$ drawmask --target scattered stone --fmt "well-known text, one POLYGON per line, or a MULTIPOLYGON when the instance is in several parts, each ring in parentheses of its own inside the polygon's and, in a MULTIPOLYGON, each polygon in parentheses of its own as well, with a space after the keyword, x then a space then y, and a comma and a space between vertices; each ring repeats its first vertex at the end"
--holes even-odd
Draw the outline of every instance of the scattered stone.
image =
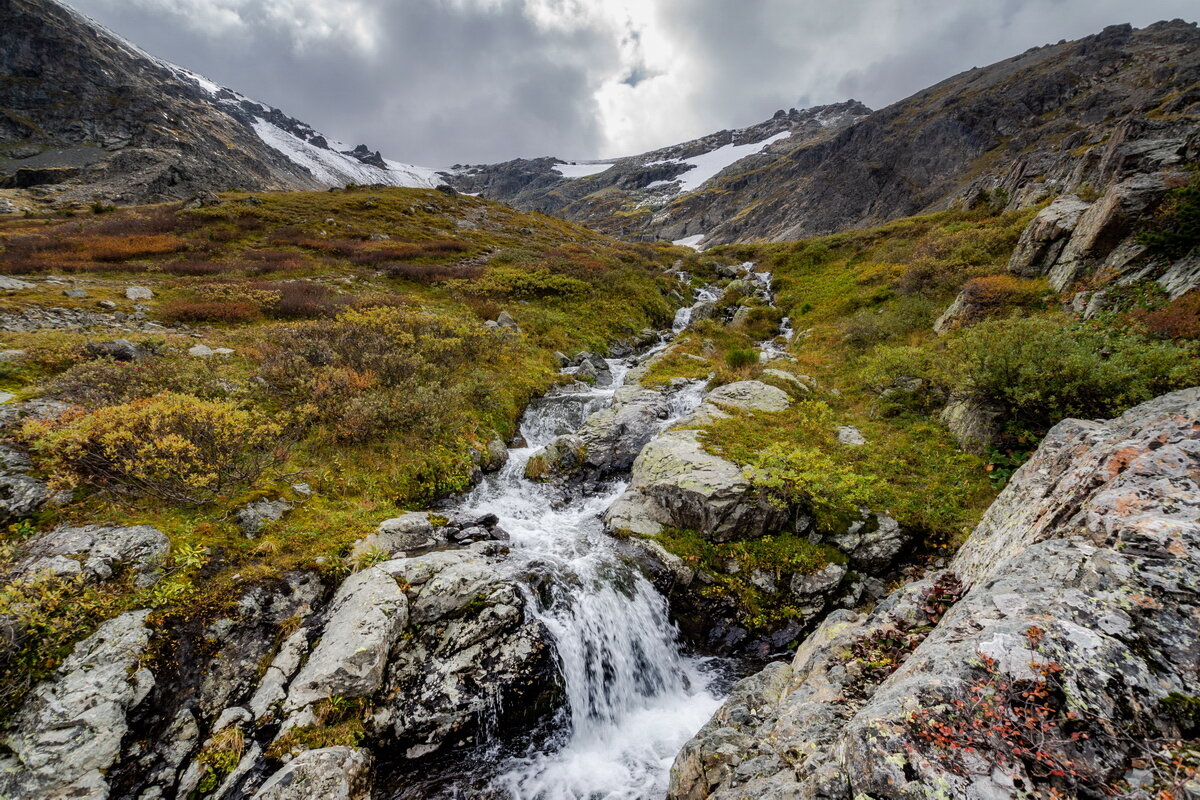
POLYGON ((391 237, 387 234, 381 233, 373 233, 369 235, 368 240, 373 242, 377 242, 390 241, 391 237))
POLYGON ((62 294, 67 297, 77 299, 85 298, 89 296, 86 290, 78 288, 63 290, 62 294))
POLYGON ((109 358, 116 361, 125 362, 133 362, 140 361, 146 356, 143 350, 125 338, 114 340, 88 343, 85 347, 86 354, 92 358, 109 358))
POLYGON ((273 500, 262 499, 251 503, 238 510, 235 516, 238 524, 246 538, 253 539, 257 537, 267 523, 280 521, 294 506, 290 503, 281 499, 273 500))
POLYGON ((135 582, 141 589, 151 585, 159 579, 161 567, 170 548, 170 542, 163 532, 152 526, 144 525, 122 527, 116 526, 89 525, 78 527, 62 526, 32 539, 20 548, 14 575, 29 576, 42 572, 58 575, 83 575, 92 581, 106 581, 125 568, 136 574, 135 582))
POLYGON ((109 300, 100 300, 97 304, 98 306, 107 310, 112 310, 118 308, 118 304, 116 302, 109 300))
POLYGON ((210 357, 214 355, 214 350, 211 348, 203 344, 196 344, 187 351, 189 356, 205 358, 210 357))
POLYGON ((496 320, 496 323, 500 328, 517 332, 521 331, 515 319, 506 311, 501 311, 496 320))
POLYGON ((213 355, 221 357, 227 357, 236 353, 233 349, 226 347, 213 348, 212 353, 213 355))
POLYGON ((188 210, 205 207, 212 207, 220 205, 221 201, 217 195, 211 192, 200 192, 182 203, 182 209, 188 210))
POLYGON ((864 445, 868 442, 859 429, 852 426, 839 426, 837 429, 837 439, 841 444, 849 446, 859 446, 864 445))
POLYGON ((457 190, 447 184, 439 184, 434 188, 438 191, 450 197, 456 197, 458 194, 457 190))
POLYGON ((125 293, 126 298, 133 301, 140 301, 152 299, 155 293, 149 288, 142 286, 131 286, 126 288, 125 293))
POLYGON ((0 276, 0 290, 9 291, 17 291, 27 289, 34 288, 35 284, 15 278, 7 276, 0 276))

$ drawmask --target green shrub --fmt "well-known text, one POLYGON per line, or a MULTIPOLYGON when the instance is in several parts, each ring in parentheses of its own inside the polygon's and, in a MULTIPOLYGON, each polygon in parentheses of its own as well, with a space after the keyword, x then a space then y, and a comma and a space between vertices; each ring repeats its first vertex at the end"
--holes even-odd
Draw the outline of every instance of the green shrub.
POLYGON ((1184 256, 1200 244, 1200 170, 1194 170, 1193 178, 1187 185, 1171 190, 1153 218, 1150 229, 1140 235, 1138 240, 1153 254, 1176 258, 1184 256))
POLYGON ((744 349, 734 349, 727 352, 725 356, 725 361, 729 368, 736 370, 758 363, 759 359, 759 354, 757 350, 746 348, 744 349))
POLYGON ((1151 341, 1135 334, 1082 327, 1058 316, 987 321, 962 332, 950 341, 939 371, 953 396, 988 404, 1000 412, 1002 421, 1013 430, 1040 434, 1065 417, 1109 417, 1166 392, 1193 384, 1200 376, 1195 346, 1151 341))
POLYGON ((126 403, 136 399, 150 397, 164 391, 182 393, 207 398, 228 397, 231 392, 232 385, 219 377, 217 362, 204 359, 173 359, 162 357, 154 357, 141 362, 120 362, 107 359, 99 359, 78 364, 53 379, 43 387, 46 394, 59 398, 66 402, 92 408, 126 403))

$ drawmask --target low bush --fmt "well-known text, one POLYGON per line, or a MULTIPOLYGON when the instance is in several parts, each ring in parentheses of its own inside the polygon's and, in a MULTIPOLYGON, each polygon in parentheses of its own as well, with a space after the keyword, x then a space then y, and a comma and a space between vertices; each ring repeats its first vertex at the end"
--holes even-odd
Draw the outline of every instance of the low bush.
POLYGON ((189 395, 166 392, 153 397, 89 411, 79 409, 53 421, 36 420, 25 423, 19 435, 52 474, 56 483, 65 486, 94 485, 116 492, 190 505, 207 503, 254 482, 266 470, 282 462, 290 433, 278 414, 273 420, 261 412, 243 409, 227 401, 205 400, 189 395))
POLYGON ((251 302, 231 300, 192 301, 176 300, 164 304, 159 313, 164 320, 171 323, 189 323, 210 322, 236 324, 253 322, 262 318, 261 307, 251 302))
POLYGON ((1065 417, 1110 417, 1163 393, 1195 383, 1200 377, 1200 362, 1195 345, 1150 341, 1136 334, 1080 326, 1060 316, 990 320, 963 331, 950 341, 940 365, 941 378, 953 396, 986 404, 997 410, 1011 431, 1041 434, 1065 417))
POLYGON ((174 359, 163 357, 156 357, 132 363, 100 359, 88 361, 71 367, 53 379, 43 387, 44 393, 68 403, 94 409, 102 406, 123 404, 138 399, 151 397, 164 391, 176 392, 207 398, 229 397, 232 385, 218 376, 216 362, 203 359, 174 359))
POLYGON ((1140 310, 1133 313, 1134 318, 1144 329, 1148 335, 1156 339, 1179 340, 1200 340, 1200 291, 1194 290, 1158 308, 1150 310, 1140 310))

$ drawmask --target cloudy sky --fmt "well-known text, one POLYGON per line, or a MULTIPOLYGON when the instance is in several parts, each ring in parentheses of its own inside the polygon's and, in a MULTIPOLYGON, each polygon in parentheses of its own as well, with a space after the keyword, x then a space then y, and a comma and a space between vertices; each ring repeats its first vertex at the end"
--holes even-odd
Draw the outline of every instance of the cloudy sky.
POLYGON ((776 109, 834 102, 853 97, 877 109, 957 72, 1014 55, 1036 45, 1084 36, 1114 22, 1144 25, 1160 19, 1198 17, 1195 0, 795 0, 67 0, 70 4, 151 52, 272 105, 351 145, 364 141, 393 159, 437 167, 545 155, 582 159, 630 154, 765 119, 776 109))

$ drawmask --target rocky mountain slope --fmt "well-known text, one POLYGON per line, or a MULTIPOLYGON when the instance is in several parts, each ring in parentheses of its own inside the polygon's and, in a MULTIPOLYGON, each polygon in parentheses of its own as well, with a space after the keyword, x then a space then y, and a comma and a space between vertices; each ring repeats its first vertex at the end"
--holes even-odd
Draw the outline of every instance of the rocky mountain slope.
POLYGON ((678 147, 605 164, 573 165, 547 159, 463 168, 454 174, 455 185, 522 207, 554 213, 627 238, 682 240, 712 244, 754 240, 789 240, 881 223, 895 218, 984 200, 1019 209, 1061 192, 1097 193, 1134 175, 1177 166, 1195 156, 1200 104, 1200 29, 1177 19, 1138 30, 1117 25, 1081 40, 1037 47, 1005 61, 959 74, 875 113, 855 103, 778 114, 775 119, 742 131, 724 132, 678 147), (688 166, 688 159, 736 142, 768 142, 715 175, 688 166))
POLYGON ((432 187, 437 181, 432 171, 388 161, 362 144, 354 149, 330 141, 302 122, 144 52, 55 0, 10 0, 0 10, 0 187, 28 191, 14 195, 17 205, 39 198, 62 204, 95 201, 127 203, 176 198, 229 189, 312 189, 353 183, 432 187))
POLYGON ((579 221, 611 234, 631 238, 695 239, 703 220, 692 219, 690 224, 679 221, 696 216, 695 199, 723 184, 725 179, 764 168, 798 147, 816 145, 870 114, 870 109, 854 100, 842 104, 778 112, 768 121, 742 129, 721 131, 695 140, 633 156, 594 162, 565 162, 558 158, 520 159, 493 165, 456 165, 447 176, 457 188, 508 202, 520 208, 533 209, 579 221), (671 209, 689 207, 675 219, 671 209), (668 217, 676 220, 662 225, 668 217))

